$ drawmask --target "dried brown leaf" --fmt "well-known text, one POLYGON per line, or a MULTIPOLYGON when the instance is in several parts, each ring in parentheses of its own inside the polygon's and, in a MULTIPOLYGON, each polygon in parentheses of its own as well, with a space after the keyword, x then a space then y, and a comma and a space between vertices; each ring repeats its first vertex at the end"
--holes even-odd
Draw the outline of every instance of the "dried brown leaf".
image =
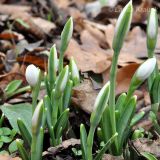
POLYGON ((20 160, 22 159, 18 157, 12 158, 11 156, 5 155, 0 155, 0 160, 20 160))
POLYGON ((134 15, 133 13, 133 18, 132 22, 140 22, 138 23, 143 22, 147 19, 147 18, 149 10, 151 9, 153 0, 142 0, 141 4, 138 6, 137 7, 135 10, 134 15))
POLYGON ((96 97, 97 97, 98 91, 93 89, 93 86, 91 81, 86 79, 79 85, 80 86, 74 87, 73 91, 72 100, 72 104, 73 102, 74 106, 76 106, 80 108, 85 111, 85 112, 90 113, 92 112, 96 97))
POLYGON ((67 140, 66 140, 62 142, 63 143, 55 147, 52 147, 48 148, 48 152, 52 154, 52 155, 56 155, 57 153, 70 147, 74 147, 76 145, 80 145, 80 141, 81 140, 72 138, 67 140))
POLYGON ((160 149, 160 139, 154 140, 153 140, 146 138, 140 138, 142 139, 138 139, 132 142, 132 143, 134 147, 137 151, 139 153, 144 152, 148 152, 154 155, 158 158, 160 158, 160 151, 159 153, 160 149))
MULTIPOLYGON (((139 66, 140 65, 136 63, 132 63, 130 64, 129 64, 119 69, 118 68, 117 74, 117 78, 116 83, 117 81, 116 90, 116 94, 120 94, 120 93, 128 91, 128 90, 130 83, 132 77, 139 66)), ((109 79, 109 70, 106 70, 103 74, 103 79, 105 84, 109 79)))
POLYGON ((93 45, 91 46, 86 44, 84 45, 79 45, 76 41, 72 39, 69 44, 68 48, 65 54, 66 58, 69 59, 73 56, 75 59, 78 67, 82 72, 93 71, 95 73, 101 73, 107 69, 110 65, 111 63, 109 59, 108 61, 108 57, 106 53, 105 55, 105 51, 101 52, 103 51, 99 48, 95 48, 93 45), (92 48, 93 46, 94 48, 92 48))

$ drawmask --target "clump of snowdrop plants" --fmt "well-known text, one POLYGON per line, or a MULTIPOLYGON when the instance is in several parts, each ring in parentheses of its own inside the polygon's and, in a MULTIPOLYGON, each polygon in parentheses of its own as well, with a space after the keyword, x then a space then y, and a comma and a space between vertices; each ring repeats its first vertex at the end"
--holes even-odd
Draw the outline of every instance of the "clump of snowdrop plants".
MULTIPOLYGON (((99 105, 104 107, 101 113, 97 112, 95 113, 99 113, 99 116, 102 116, 100 123, 100 126, 98 130, 100 140, 107 144, 110 140, 110 138, 114 138, 110 147, 109 148, 109 152, 113 155, 118 156, 122 155, 123 151, 123 147, 126 145, 127 139, 131 130, 132 126, 144 116, 144 112, 142 112, 137 115, 135 115, 137 97, 133 95, 135 90, 152 74, 155 68, 156 64, 156 60, 154 57, 147 60, 139 67, 133 76, 127 93, 122 93, 119 97, 117 101, 115 101, 116 76, 118 58, 125 38, 129 30, 132 17, 133 8, 132 5, 132 1, 130 1, 125 7, 121 13, 119 17, 115 28, 115 32, 113 42, 113 46, 114 54, 112 59, 112 63, 110 73, 110 92, 108 96, 104 94, 106 100, 109 96, 109 101, 107 105, 101 101, 99 105)), ((84 143, 82 146, 83 154, 86 160, 92 160, 93 158, 91 152, 91 145, 93 145, 92 140, 91 142, 90 137, 93 137, 94 131, 93 127, 97 126, 99 121, 93 125, 92 120, 91 122, 89 134, 87 138, 87 143, 85 147, 84 143)), ((80 130, 84 130, 81 135, 81 137, 85 137, 85 131, 83 125, 82 125, 80 130)), ((95 115, 94 111, 92 114, 95 115)), ((91 114, 91 119, 93 117, 91 114)))
POLYGON ((65 25, 61 35, 61 40, 59 60, 57 53, 56 47, 54 44, 51 48, 48 57, 48 71, 44 75, 44 83, 42 83, 42 71, 32 64, 27 67, 26 72, 26 79, 30 86, 32 91, 32 123, 31 134, 27 129, 25 125, 21 119, 18 119, 17 123, 21 134, 24 141, 30 149, 30 156, 27 152, 20 140, 17 140, 17 146, 20 154, 23 160, 38 160, 42 159, 44 129, 47 125, 50 136, 50 140, 51 146, 56 146, 62 142, 62 136, 64 129, 68 126, 69 108, 70 100, 73 86, 78 85, 80 81, 79 72, 77 66, 73 57, 71 59, 69 65, 64 66, 63 64, 64 54, 67 48, 72 35, 73 29, 73 21, 71 17, 65 25), (37 104, 38 97, 40 90, 41 86, 45 87, 46 91, 46 94, 43 100, 42 100, 37 104))
MULTIPOLYGON (((133 76, 127 93, 123 93, 118 97, 117 101, 115 100, 116 78, 118 58, 125 38, 130 28, 133 10, 132 1, 130 1, 124 8, 120 15, 116 24, 112 47, 114 51, 110 73, 110 80, 106 83, 97 96, 90 119, 90 126, 88 134, 84 124, 80 124, 80 135, 82 154, 82 158, 85 160, 98 160, 102 159, 104 153, 108 150, 111 155, 118 156, 122 155, 124 147, 127 145, 127 141, 133 125, 134 125, 144 116, 144 112, 141 112, 135 115, 137 97, 134 94, 135 90, 146 80, 148 80, 148 87, 153 105, 152 104, 153 111, 149 114, 159 132, 157 118, 157 109, 160 103, 159 88, 160 76, 154 54, 155 45, 157 40, 157 15, 154 9, 151 10, 148 22, 147 35, 147 45, 149 58, 143 63, 139 67, 133 76), (92 151, 95 133, 97 126, 98 128, 97 132, 100 141, 105 143, 103 146, 94 156, 92 151)), ((31 133, 29 132, 21 119, 17 121, 20 132, 24 141, 30 148, 30 154, 28 154, 21 141, 17 139, 17 145, 20 154, 23 160, 38 160, 42 159, 44 129, 47 125, 50 136, 50 145, 55 146, 62 142, 62 136, 63 132, 68 125, 69 109, 70 100, 72 93, 72 88, 80 83, 79 71, 73 58, 70 59, 69 65, 64 66, 63 63, 64 54, 67 48, 73 32, 73 22, 71 17, 65 25, 61 35, 60 53, 58 57, 56 47, 54 44, 51 48, 48 57, 48 69, 44 76, 44 86, 46 90, 46 96, 37 104, 38 95, 42 84, 42 72, 33 65, 28 66, 26 70, 26 79, 32 90, 32 126, 31 133)), ((135 139, 143 135, 137 130, 132 137, 135 139)))
MULTIPOLYGON (((148 87, 150 95, 152 109, 150 113, 150 118, 152 121, 156 131, 160 136, 160 125, 158 123, 158 113, 160 101, 160 74, 158 69, 158 65, 156 63, 156 66, 153 72, 150 76, 148 80, 148 87)), ((156 46, 158 33, 158 17, 156 9, 152 8, 150 11, 148 19, 147 32, 147 41, 148 57, 155 57, 154 51, 156 46)))

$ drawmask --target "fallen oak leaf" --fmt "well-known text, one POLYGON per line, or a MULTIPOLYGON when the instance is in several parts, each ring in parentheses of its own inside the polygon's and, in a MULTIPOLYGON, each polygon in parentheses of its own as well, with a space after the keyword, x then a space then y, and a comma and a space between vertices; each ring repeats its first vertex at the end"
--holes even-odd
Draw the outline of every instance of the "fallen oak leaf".
POLYGON ((92 112, 95 101, 96 98, 98 94, 98 90, 93 89, 93 86, 91 80, 87 79, 83 79, 85 80, 79 85, 73 88, 72 101, 73 106, 77 107, 85 111, 85 112, 90 114, 92 112))
POLYGON ((0 13, 5 14, 7 14, 11 16, 10 19, 13 20, 14 20, 14 24, 19 30, 24 31, 33 35, 40 39, 44 39, 46 38, 46 34, 49 35, 50 31, 54 29, 55 29, 55 24, 44 19, 32 17, 29 13, 30 11, 31 13, 31 7, 24 6, 6 5, 0 5, 0 13), (24 23, 25 25, 22 24, 24 23), (40 23, 41 25, 38 24, 40 23), (20 22, 21 20, 21 24, 20 22), (26 27, 27 26, 29 27, 26 27))
POLYGON ((12 158, 11 156, 5 155, 0 155, 0 160, 20 160, 22 159, 18 157, 12 158))
POLYGON ((24 6, 16 5, 11 5, 1 4, 0 7, 0 13, 5 14, 12 15, 13 14, 17 14, 17 11, 19 13, 26 12, 30 12, 31 11, 31 7, 30 6, 26 6, 22 5, 24 6))
POLYGON ((143 22, 147 19, 148 13, 150 10, 152 6, 153 0, 142 0, 141 4, 136 8, 134 13, 133 16, 132 22, 137 23, 138 22, 139 23, 143 22))
POLYGON ((80 71, 85 72, 89 71, 93 71, 95 73, 101 73, 107 69, 110 66, 111 62, 108 58, 107 54, 101 52, 97 52, 97 50, 93 52, 93 48, 91 52, 84 50, 87 48, 82 45, 80 45, 74 40, 72 38, 69 44, 68 48, 65 54, 65 56, 67 59, 71 59, 69 58, 74 57, 75 60, 80 71))
MULTIPOLYGON (((139 66, 141 64, 136 63, 133 63, 129 64, 119 69, 118 68, 116 82, 117 82, 116 87, 116 94, 119 94, 123 92, 127 92, 130 84, 131 79, 135 72, 139 66)), ((103 81, 104 85, 108 80, 109 82, 109 69, 107 70, 102 74, 103 76, 103 81)))
POLYGON ((48 153, 49 153, 55 156, 58 152, 62 152, 61 151, 66 149, 70 147, 74 147, 76 145, 80 145, 80 141, 81 140, 72 138, 64 141, 59 145, 55 147, 52 147, 48 148, 48 153))
POLYGON ((8 40, 12 40, 13 39, 19 41, 25 38, 24 37, 22 34, 21 34, 14 31, 6 30, 0 33, 0 39, 8 40))
POLYGON ((131 142, 133 146, 136 150, 138 153, 144 152, 148 152, 154 155, 159 159, 160 157, 160 152, 159 154, 160 148, 160 144, 159 146, 160 142, 160 139, 154 140, 153 140, 146 138, 140 138, 142 139, 138 139, 136 140, 131 142))
POLYGON ((121 157, 123 156, 113 156, 109 154, 104 154, 103 158, 101 159, 104 160, 123 160, 125 159, 121 157))

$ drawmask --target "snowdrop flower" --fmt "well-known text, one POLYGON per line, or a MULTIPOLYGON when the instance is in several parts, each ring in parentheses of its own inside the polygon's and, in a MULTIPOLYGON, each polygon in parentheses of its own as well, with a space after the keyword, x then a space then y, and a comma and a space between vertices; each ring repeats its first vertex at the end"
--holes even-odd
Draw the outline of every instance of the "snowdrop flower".
POLYGON ((114 51, 116 51, 116 53, 120 53, 119 52, 122 47, 124 39, 129 30, 131 22, 133 10, 132 1, 130 1, 124 8, 121 13, 117 21, 116 27, 115 28, 115 32, 112 46, 113 46, 114 51))
POLYGON ((39 73, 39 69, 35 66, 32 64, 30 65, 26 68, 26 70, 25 75, 26 79, 30 86, 34 87, 37 83, 38 81, 39 73))
POLYGON ((136 73, 136 75, 137 79, 143 81, 147 79, 151 74, 153 72, 156 65, 156 58, 151 58, 147 60, 138 68, 138 69, 136 73))
POLYGON ((148 35, 150 38, 154 38, 157 37, 157 28, 158 24, 157 13, 156 9, 152 8, 150 12, 148 23, 148 28, 147 29, 148 35))
POLYGON ((158 32, 158 18, 156 9, 152 8, 150 12, 149 18, 148 18, 147 33, 147 45, 148 49, 153 50, 154 50, 156 45, 158 32))

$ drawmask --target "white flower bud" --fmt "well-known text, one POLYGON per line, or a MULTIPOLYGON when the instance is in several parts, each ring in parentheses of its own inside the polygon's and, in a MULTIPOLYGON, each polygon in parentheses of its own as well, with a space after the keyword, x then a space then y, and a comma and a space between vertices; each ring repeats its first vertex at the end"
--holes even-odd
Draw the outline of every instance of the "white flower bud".
POLYGON ((156 65, 156 58, 151 58, 147 60, 138 68, 138 69, 136 73, 136 77, 140 80, 143 81, 147 79, 151 74, 154 70, 156 65))
POLYGON ((26 68, 26 70, 25 75, 26 79, 30 86, 34 87, 37 83, 38 81, 39 73, 39 69, 35 66, 32 64, 30 65, 26 68))
POLYGON ((152 52, 153 52, 156 46, 158 34, 158 18, 156 9, 152 8, 149 15, 147 27, 147 46, 148 50, 153 51, 150 53, 149 52, 149 57, 153 57, 152 54, 153 54, 152 52))
POLYGON ((148 27, 147 32, 148 30, 148 36, 152 39, 156 37, 157 37, 157 13, 156 9, 152 8, 150 12, 149 22, 148 23, 148 27))
POLYGON ((121 49, 125 38, 127 33, 128 33, 130 27, 132 16, 133 10, 132 1, 130 1, 124 8, 121 13, 118 19, 116 24, 114 37, 113 39, 113 43, 112 45, 114 46, 112 46, 114 50, 115 51, 119 53, 120 49, 121 49))

